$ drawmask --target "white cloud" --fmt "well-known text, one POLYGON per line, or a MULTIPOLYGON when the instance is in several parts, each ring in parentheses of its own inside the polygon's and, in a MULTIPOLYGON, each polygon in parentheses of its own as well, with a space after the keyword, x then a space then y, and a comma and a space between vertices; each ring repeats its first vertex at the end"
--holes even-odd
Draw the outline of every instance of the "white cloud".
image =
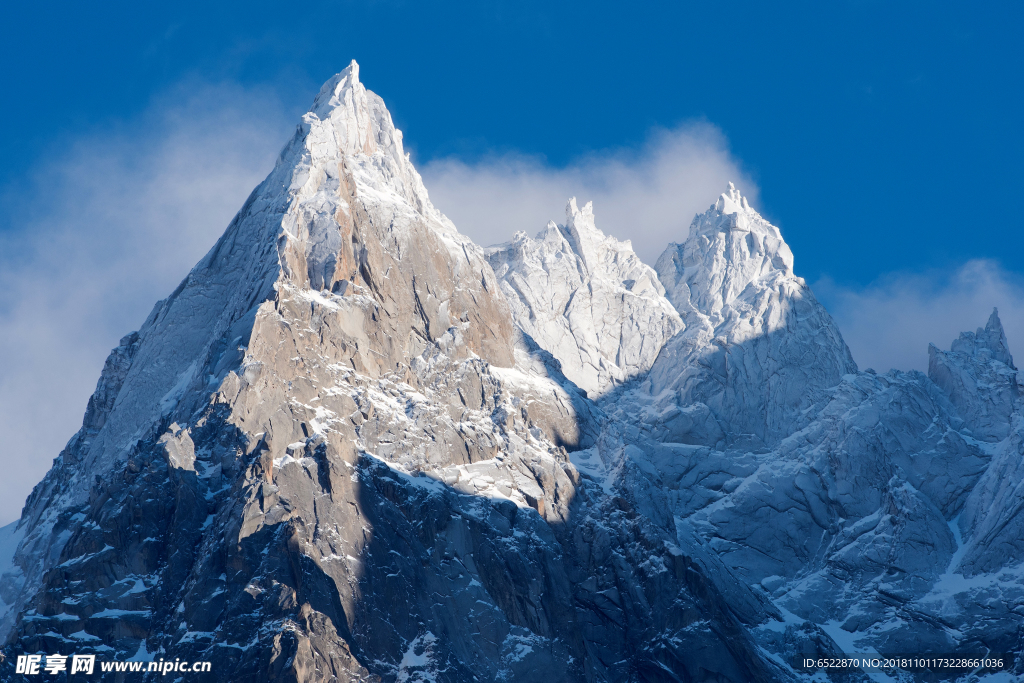
POLYGON ((536 235, 550 219, 564 224, 564 208, 569 197, 576 196, 581 204, 593 200, 597 226, 607 234, 632 241, 635 251, 646 263, 653 264, 669 242, 684 240, 695 213, 706 211, 731 180, 755 204, 759 189, 730 153, 725 138, 717 128, 705 123, 692 123, 673 130, 656 130, 639 150, 616 150, 589 155, 561 168, 552 168, 539 158, 510 155, 493 157, 471 164, 453 158, 431 161, 421 171, 433 203, 452 220, 461 232, 483 246, 508 240, 519 229, 536 235))
POLYGON ((60 149, 42 161, 16 199, 7 192, 14 228, 0 235, 0 410, 0 525, 18 517, 25 498, 78 427, 107 353, 123 335, 139 327, 157 300, 168 295, 222 232, 254 186, 266 176, 288 135, 289 118, 272 92, 244 90, 234 86, 191 83, 158 99, 138 122, 92 135, 60 149))
MULTIPOLYGON (((994 261, 973 260, 952 271, 936 271, 925 273, 897 273, 886 275, 864 288, 844 287, 826 279, 814 284, 813 289, 835 318, 859 366, 884 372, 892 368, 927 370, 927 346, 929 342, 948 350, 952 341, 961 333, 985 325, 993 307, 997 307, 1012 351, 1024 351, 1024 282, 1020 277, 1005 270, 994 261)), ((1016 353, 1017 362, 1023 357, 1016 353)))

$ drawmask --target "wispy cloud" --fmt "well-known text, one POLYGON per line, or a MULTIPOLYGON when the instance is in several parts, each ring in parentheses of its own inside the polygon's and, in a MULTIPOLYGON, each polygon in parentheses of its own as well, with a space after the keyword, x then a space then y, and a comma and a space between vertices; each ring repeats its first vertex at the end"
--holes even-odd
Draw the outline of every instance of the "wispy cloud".
MULTIPOLYGON (((922 273, 896 273, 887 275, 866 287, 843 287, 828 279, 815 283, 813 289, 835 318, 859 366, 883 372, 892 369, 927 371, 927 344, 932 343, 945 350, 961 332, 984 326, 993 307, 997 307, 1012 351, 1024 351, 1024 280, 993 261, 973 260, 953 270, 922 273)), ((1021 353, 1016 353, 1017 362, 1022 359, 1021 353)))
POLYGON ((188 83, 157 99, 139 121, 93 134, 51 152, 14 196, 7 191, 4 209, 14 216, 11 227, 0 235, 0 411, 0 520, 1 524, 16 518, 29 490, 44 474, 69 437, 77 430, 106 355, 122 335, 139 327, 157 300, 168 295, 218 237, 254 186, 268 173, 289 132, 290 117, 271 91, 244 90, 232 85, 188 83))
POLYGON ((682 241, 695 214, 707 209, 732 180, 755 204, 759 189, 730 152, 725 138, 717 128, 707 123, 692 123, 675 129, 654 131, 640 149, 612 150, 588 155, 564 167, 552 167, 539 158, 514 155, 495 156, 472 164, 454 158, 431 161, 421 170, 434 204, 454 221, 459 230, 484 246, 508 240, 519 229, 535 235, 550 219, 563 224, 566 199, 575 195, 581 203, 593 200, 597 226, 614 237, 632 240, 634 249, 645 262, 652 264, 670 241, 682 241))

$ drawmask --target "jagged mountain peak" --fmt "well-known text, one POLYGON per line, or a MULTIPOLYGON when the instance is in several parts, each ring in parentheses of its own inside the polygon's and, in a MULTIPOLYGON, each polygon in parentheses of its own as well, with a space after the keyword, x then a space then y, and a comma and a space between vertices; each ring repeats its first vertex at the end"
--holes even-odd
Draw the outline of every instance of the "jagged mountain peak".
POLYGON ((353 59, 347 67, 327 80, 322 86, 315 98, 309 111, 320 116, 339 106, 345 101, 346 95, 352 95, 359 88, 365 94, 365 89, 359 81, 359 64, 353 59))
POLYGON ((733 182, 730 181, 726 191, 719 198, 713 206, 713 208, 723 214, 730 214, 751 212, 756 214, 751 208, 747 200, 739 191, 735 186, 733 182))
POLYGON ((778 228, 761 217, 732 184, 707 211, 696 216, 683 243, 671 243, 655 264, 668 298, 682 317, 687 330, 668 343, 650 372, 651 388, 656 395, 672 387, 680 392, 670 400, 702 406, 699 419, 690 420, 671 437, 696 443, 728 443, 727 435, 743 433, 745 441, 759 448, 795 431, 807 421, 807 409, 822 402, 845 374, 856 372, 856 366, 836 324, 802 279, 793 273, 793 257, 778 228))
POLYGON ((358 64, 353 60, 351 64, 326 82, 303 119, 292 145, 286 150, 278 164, 291 174, 289 190, 300 195, 326 187, 331 190, 339 178, 347 180, 339 190, 343 194, 387 194, 396 196, 431 223, 432 227, 460 245, 470 241, 458 233, 453 224, 432 206, 421 178, 404 149, 402 132, 396 128, 384 101, 360 82, 358 64), (300 159, 290 153, 297 151, 300 159))
POLYGON ((391 310, 395 302, 407 300, 406 284, 413 292, 410 300, 421 323, 413 325, 418 334, 433 343, 459 320, 475 330, 465 337, 472 352, 503 367, 513 364, 511 345, 512 331, 507 310, 480 249, 431 204, 421 178, 403 148, 401 131, 397 130, 383 100, 360 83, 358 63, 353 62, 323 86, 276 169, 287 189, 279 201, 284 205, 277 243, 283 281, 294 287, 335 294, 368 293, 391 310))
POLYGON ((963 332, 952 344, 950 349, 954 352, 965 353, 973 357, 982 358, 991 358, 1015 369, 1003 327, 996 308, 995 307, 984 328, 979 327, 975 332, 963 332))
POLYGON ((580 208, 573 197, 567 202, 565 226, 549 222, 534 239, 519 231, 511 241, 485 250, 519 327, 562 363, 564 375, 592 395, 601 395, 614 386, 643 373, 651 366, 665 341, 682 328, 679 316, 664 296, 664 290, 653 269, 641 262, 628 241, 620 241, 597 228, 591 201, 580 208))
MULTIPOLYGON (((729 182, 726 191, 722 193, 708 211, 698 217, 691 226, 688 239, 700 234, 734 231, 745 232, 768 233, 777 236, 778 230, 764 219, 750 205, 746 197, 742 195, 732 182, 729 182)), ((788 267, 792 268, 792 258, 790 254, 788 267)))
POLYGON ((607 236, 596 226, 592 202, 588 201, 582 208, 578 207, 576 198, 572 196, 566 204, 566 222, 564 228, 565 236, 573 246, 574 250, 581 258, 587 268, 593 268, 600 257, 600 252, 609 248, 632 251, 631 244, 628 240, 623 242, 607 236))
POLYGON ((988 441, 995 441, 1005 438, 1011 431, 1011 417, 1018 409, 1024 388, 1021 384, 1009 350, 1008 343, 997 310, 993 309, 985 327, 961 333, 952 343, 950 352, 942 351, 932 344, 928 347, 929 358, 928 377, 945 393, 977 438, 988 441))
MULTIPOLYGON (((53 532, 54 524, 71 524, 69 510, 87 507, 96 490, 94 476, 148 467, 192 470, 192 437, 205 425, 221 424, 235 451, 224 460, 224 471, 242 477, 251 454, 263 448, 270 462, 285 455, 289 445, 323 432, 312 418, 280 418, 295 407, 284 397, 301 375, 301 385, 327 395, 333 373, 353 373, 372 378, 409 373, 425 351, 462 359, 474 358, 506 369, 514 364, 512 322, 484 254, 432 207, 418 175, 401 148, 401 139, 382 100, 360 84, 355 63, 329 81, 287 145, 270 175, 256 188, 215 245, 168 298, 158 303, 137 333, 126 336, 109 357, 81 430, 75 435, 27 502, 22 523, 28 531, 22 546, 23 564, 15 568, 23 587, 10 610, 35 595, 49 567, 64 553, 77 552, 70 535, 53 532), (245 403, 249 391, 255 383, 282 393, 245 403), (162 461, 171 449, 184 455, 162 461), (216 409, 216 421, 205 412, 216 409)), ((0 638, 14 626, 0 614, 0 638)), ((303 403, 322 400, 311 393, 303 403)))
POLYGON ((693 307, 717 322, 723 310, 745 292, 772 287, 781 279, 791 281, 791 287, 804 288, 804 281, 793 274, 793 255, 778 229, 758 214, 730 182, 728 188, 708 210, 694 217, 684 242, 670 244, 658 260, 655 267, 667 291, 668 298, 683 316, 693 307))
POLYGON ((339 148, 346 155, 362 154, 372 155, 378 151, 395 151, 397 159, 406 159, 401 143, 403 136, 400 130, 395 128, 383 100, 373 92, 366 89, 359 79, 359 64, 353 59, 349 66, 326 81, 316 96, 312 105, 303 119, 307 124, 317 120, 331 120, 339 148))
POLYGON ((390 115, 380 98, 366 88, 359 80, 359 67, 354 59, 349 66, 329 79, 322 87, 302 121, 308 125, 321 121, 329 121, 334 143, 341 153, 347 155, 364 154, 371 156, 378 151, 385 151, 389 143, 396 146, 397 158, 404 158, 401 148, 402 133, 394 128, 390 115), (386 143, 383 150, 378 142, 386 143))
POLYGON ((594 223, 593 215, 593 201, 587 201, 581 210, 578 207, 577 197, 573 196, 567 201, 566 210, 567 220, 573 220, 577 216, 585 218, 589 217, 589 228, 599 231, 594 223))

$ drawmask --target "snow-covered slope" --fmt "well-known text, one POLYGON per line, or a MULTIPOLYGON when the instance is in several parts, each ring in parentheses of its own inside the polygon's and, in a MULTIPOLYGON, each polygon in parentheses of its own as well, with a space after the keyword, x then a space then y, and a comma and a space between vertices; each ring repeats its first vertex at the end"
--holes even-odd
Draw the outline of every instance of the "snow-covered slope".
POLYGON ((833 321, 792 268, 792 257, 777 230, 758 217, 731 187, 708 212, 696 218, 684 243, 670 246, 658 263, 659 274, 687 329, 668 342, 644 383, 601 404, 612 423, 641 415, 638 432, 618 429, 620 441, 646 482, 638 488, 659 488, 675 518, 678 532, 700 535, 742 584, 760 586, 787 617, 782 626, 766 624, 753 630, 769 651, 826 635, 845 652, 1016 652, 1021 648, 1011 614, 1024 603, 1024 577, 1017 514, 1020 508, 1020 384, 996 313, 984 329, 961 335, 948 353, 931 346, 929 378, 917 372, 859 373, 833 321))
POLYGON ((567 203, 565 225, 548 224, 534 239, 519 231, 510 242, 487 249, 487 255, 512 310, 516 325, 559 360, 565 376, 594 397, 605 394, 613 387, 647 372, 666 341, 682 328, 681 319, 664 296, 664 290, 653 269, 642 263, 627 243, 605 235, 596 226, 591 202, 579 209, 574 198, 567 203))

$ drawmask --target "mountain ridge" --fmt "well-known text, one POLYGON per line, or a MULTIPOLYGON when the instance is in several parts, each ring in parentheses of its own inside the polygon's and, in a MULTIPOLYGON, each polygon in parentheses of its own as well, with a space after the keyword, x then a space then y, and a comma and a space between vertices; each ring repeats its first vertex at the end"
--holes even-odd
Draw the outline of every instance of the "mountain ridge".
MULTIPOLYGON (((1020 652, 1016 610, 1024 601, 1017 514, 1022 500, 1020 382, 995 311, 984 329, 962 335, 947 353, 930 347, 929 374, 860 372, 833 320, 793 270, 793 256, 781 235, 731 186, 651 268, 623 243, 597 229, 592 205, 567 204, 566 222, 483 250, 434 208, 381 99, 361 85, 356 62, 325 83, 272 171, 194 270, 109 356, 80 430, 33 492, 0 553, 1 640, 8 655, 94 651, 103 656, 214 661, 214 680, 796 681, 813 679, 794 659, 851 652, 1020 652)), ((830 673, 831 680, 867 680, 861 673, 830 673)))

